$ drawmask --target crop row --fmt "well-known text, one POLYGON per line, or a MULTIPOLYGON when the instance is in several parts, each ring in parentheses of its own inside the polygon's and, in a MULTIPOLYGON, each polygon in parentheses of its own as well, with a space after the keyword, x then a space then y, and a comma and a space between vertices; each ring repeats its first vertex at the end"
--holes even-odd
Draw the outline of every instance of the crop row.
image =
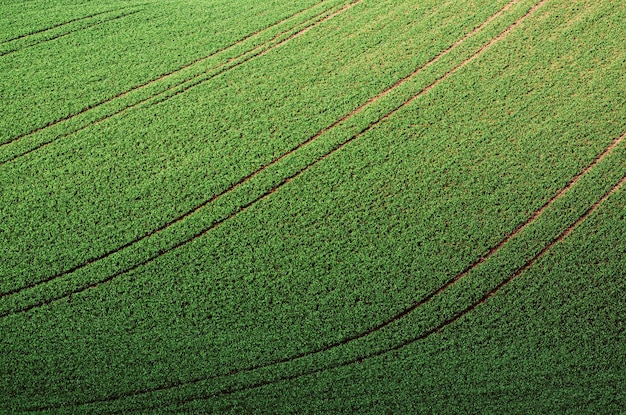
MULTIPOLYGON (((246 368, 233 370, 222 375, 205 378, 198 378, 164 386, 134 391, 101 399, 83 402, 79 405, 110 403, 123 398, 136 397, 150 393, 156 393, 218 379, 275 367, 320 354, 324 354, 376 333, 388 326, 396 324, 401 320, 439 295, 480 266, 495 268, 493 264, 486 262, 512 239, 528 239, 528 235, 520 236, 528 228, 535 226, 534 222, 545 212, 551 210, 551 215, 560 215, 564 206, 553 207, 556 201, 577 185, 577 183, 616 148, 624 142, 625 134, 612 142, 608 148, 570 182, 532 215, 530 219, 507 236, 487 253, 438 289, 384 322, 355 335, 350 336, 316 350, 288 357, 264 364, 259 364, 246 368)), ((305 376, 359 363, 369 359, 397 351, 415 342, 424 340, 464 317, 470 312, 485 302, 513 280, 531 267, 556 245, 560 243, 601 206, 611 196, 622 188, 626 182, 626 173, 621 179, 577 218, 538 252, 507 277, 501 280, 496 286, 485 293, 481 297, 432 328, 388 348, 380 348, 380 338, 370 342, 370 347, 355 347, 359 356, 337 361, 329 365, 324 363, 324 357, 320 358, 318 365, 306 365, 307 369, 297 371, 280 369, 278 378, 270 376, 258 382, 234 387, 230 387, 202 398, 217 397, 250 390, 286 381, 291 381, 305 376), (361 350, 373 349, 371 353, 364 355, 361 350)), ((605 185, 606 176, 599 176, 591 179, 589 183, 572 193, 588 192, 590 184, 595 181, 594 187, 600 182, 605 185)), ((622 162, 621 171, 625 171, 623 165, 626 147, 618 155, 613 158, 622 162)), ((616 167, 614 159, 613 163, 604 165, 603 170, 612 170, 616 167)), ((183 403, 195 400, 197 398, 187 398, 177 403, 183 403)), ((503 270, 496 265, 496 273, 501 274, 503 270)), ((155 405, 141 408, 144 409, 156 409, 155 405)), ((568 199, 579 199, 577 194, 568 199)), ((514 244, 519 248, 520 242, 516 240, 514 244)), ((554 221, 555 217, 551 217, 546 222, 554 221)), ((405 324, 413 328, 413 323, 405 324)), ((581 202, 578 209, 584 206, 581 202)))
MULTIPOLYGON (((624 402, 618 385, 625 381, 620 347, 626 340, 619 315, 614 312, 626 306, 621 294, 626 287, 619 272, 626 260, 622 236, 626 230, 623 215, 626 193, 623 186, 593 212, 566 238, 493 296, 464 316, 435 334, 392 351, 313 374, 217 397, 198 390, 191 394, 169 395, 171 406, 159 408, 162 413, 177 413, 197 410, 224 412, 233 409, 258 413, 297 413, 306 410, 337 413, 383 411, 392 408, 403 413, 424 413, 432 410, 438 413, 500 411, 523 414, 529 412, 578 412, 581 407, 594 412, 619 411, 624 402)), ((150 411, 154 404, 138 402, 110 407, 150 411)))
POLYGON ((109 2, 101 6, 91 5, 86 11, 81 5, 69 4, 62 5, 49 2, 45 5, 39 4, 35 5, 36 2, 32 2, 27 6, 20 4, 13 4, 12 6, 0 5, 1 21, 3 30, 0 34, 0 46, 27 38, 37 38, 41 35, 47 36, 56 29, 89 19, 109 13, 126 9, 130 7, 128 3, 121 3, 109 2), (34 10, 28 10, 34 5, 34 10), (23 29, 21 25, 27 25, 23 29))
POLYGON ((17 152, 13 151, 11 156, 6 156, 2 163, 14 160, 41 148, 58 139, 66 137, 89 128, 96 124, 147 102, 151 104, 164 101, 197 85, 240 65, 264 52, 279 46, 286 41, 320 22, 333 7, 333 3, 329 6, 322 2, 328 8, 300 23, 296 21, 294 26, 284 29, 272 38, 254 46, 235 56, 229 57, 216 64, 212 62, 208 69, 203 63, 208 60, 241 45, 248 39, 261 36, 267 32, 271 34, 271 30, 295 19, 311 9, 305 9, 276 23, 269 27, 247 35, 242 39, 217 51, 196 60, 148 82, 133 87, 114 96, 84 108, 78 112, 52 122, 20 136, 15 137, 5 144, 10 144, 81 116, 86 113, 92 111, 98 113, 97 117, 85 120, 80 120, 67 132, 54 136, 44 141, 38 139, 36 145, 28 143, 25 149, 17 152), (100 107, 126 97, 136 91, 140 92, 137 97, 133 97, 124 105, 98 111, 100 107), (148 94, 140 94, 143 89, 150 90, 148 94), (175 95, 169 92, 173 90, 175 95))
MULTIPOLYGON (((0 294, 0 298, 53 280, 75 271, 96 261, 103 259, 159 232, 164 230, 188 217, 219 198, 250 180, 254 177, 297 151, 304 146, 310 143, 340 124, 360 113, 366 107, 380 100, 396 88, 405 83, 425 69, 434 64, 456 47, 472 36, 479 32, 493 20, 497 18, 515 2, 511 2, 474 30, 433 58, 425 64, 355 109, 319 132, 285 153, 241 179, 230 187, 204 201, 200 204, 182 215, 154 230, 145 234, 138 238, 97 257, 92 258, 77 266, 35 283, 0 294)), ((239 210, 220 220, 192 238, 176 244, 166 250, 160 250, 158 254, 129 269, 122 272, 124 273, 153 260, 159 256, 186 243, 207 232, 263 198, 276 191, 279 187, 301 174, 313 165, 358 137, 377 124, 395 113, 403 106, 427 92, 459 68, 463 66, 497 40, 496 38, 469 58, 436 80, 417 94, 357 134, 342 143, 339 147, 335 147, 331 152, 327 153, 295 174, 287 178, 279 185, 270 189, 260 197, 243 206, 239 210)), ((119 275, 119 273, 106 280, 119 275)))
MULTIPOLYGON (((66 36, 73 34, 81 30, 85 30, 89 28, 128 16, 140 12, 142 9, 130 11, 113 16, 97 20, 91 23, 85 24, 71 30, 56 34, 49 34, 46 36, 42 36, 37 39, 28 38, 28 42, 21 42, 24 44, 13 46, 13 44, 10 48, 0 51, 0 57, 35 46, 66 36)), ((88 17, 91 17, 105 13, 98 13, 88 17)), ((84 19, 76 19, 80 21, 84 19)))

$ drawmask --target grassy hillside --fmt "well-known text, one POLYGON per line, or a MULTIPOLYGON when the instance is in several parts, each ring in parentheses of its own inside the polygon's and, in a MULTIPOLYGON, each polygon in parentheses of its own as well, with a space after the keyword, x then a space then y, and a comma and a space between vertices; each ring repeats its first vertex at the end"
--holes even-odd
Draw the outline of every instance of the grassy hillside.
POLYGON ((438 2, 434 0, 216 1, 199 0, 76 2, 0 2, 0 229, 0 411, 46 413, 339 413, 618 413, 626 408, 626 396, 618 385, 626 382, 623 281, 626 270, 626 4, 611 1, 519 0, 438 2))

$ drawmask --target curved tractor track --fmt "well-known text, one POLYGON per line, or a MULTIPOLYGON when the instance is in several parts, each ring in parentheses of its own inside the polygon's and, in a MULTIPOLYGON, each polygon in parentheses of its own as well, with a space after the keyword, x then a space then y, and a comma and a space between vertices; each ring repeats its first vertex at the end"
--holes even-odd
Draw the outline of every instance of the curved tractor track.
MULTIPOLYGON (((145 9, 139 9, 101 20, 91 23, 76 29, 49 37, 44 37, 44 38, 29 44, 14 49, 10 49, 6 51, 0 52, 0 57, 3 57, 13 53, 21 51, 26 49, 32 47, 48 42, 67 36, 71 35, 90 28, 101 25, 105 23, 124 18, 129 16, 140 12, 145 9)), ((95 15, 103 14, 104 13, 99 13, 95 15)))
MULTIPOLYGON (((107 398, 72 404, 32 408, 31 412, 99 403, 113 402, 123 398, 172 389, 217 378, 260 369, 296 360, 303 357, 330 350, 376 332, 409 314, 446 290, 496 253, 512 239, 529 226, 547 209, 577 183, 626 138, 625 132, 614 141, 584 169, 572 178, 570 182, 553 196, 525 222, 508 235, 479 259, 435 291, 388 320, 362 333, 349 337, 318 350, 300 354, 265 364, 229 372, 222 375, 191 380, 154 388, 128 392, 107 398)), ((462 310, 433 328, 422 333, 389 349, 376 351, 338 363, 303 371, 296 374, 269 379, 246 385, 233 387, 201 396, 190 397, 178 400, 173 404, 181 404, 263 387, 283 381, 287 381, 349 365, 399 350, 418 341, 424 340, 456 322, 498 293, 515 278, 530 268, 552 248, 566 238, 604 202, 624 185, 626 178, 625 174, 617 183, 570 225, 516 271, 478 299, 462 310)), ((393 110, 293 175, 283 180, 280 184, 195 236, 164 251, 142 263, 98 283, 76 291, 80 292, 96 286, 148 263, 162 255, 199 237, 266 197, 313 166, 353 141, 449 77, 509 33, 548 0, 542 0, 508 28, 482 47, 470 57, 393 110)), ((395 84, 297 147, 253 173, 223 192, 166 226, 181 220, 260 172, 360 111, 371 103, 376 101, 419 71, 423 67, 395 84)), ((158 409, 161 405, 134 408, 138 410, 158 409)), ((471 35, 466 35, 463 39, 451 46, 444 54, 471 35)), ((27 309, 29 310, 44 305, 40 304, 27 309)), ((494 16, 478 28, 484 27, 494 16)), ((68 295, 46 302, 64 298, 68 295)), ((433 59, 440 59, 441 54, 433 59)), ((431 65, 432 60, 425 66, 431 65)), ((511 2, 505 8, 510 7, 511 2)), ((160 228, 151 234, 164 228, 160 228)))
POLYGON ((123 8, 118 8, 100 12, 92 14, 78 18, 76 18, 41 29, 37 30, 0 42, 0 46, 11 42, 33 36, 34 35, 42 33, 76 22, 89 19, 94 17, 113 12, 127 9, 129 7, 121 7, 123 8))
MULTIPOLYGON (((202 203, 189 211, 166 223, 160 227, 132 240, 121 246, 97 256, 91 258, 69 269, 32 284, 1 293, 0 294, 0 300, 4 297, 24 291, 52 281, 74 272, 91 264, 99 260, 106 258, 158 233, 181 221, 219 198, 252 178, 261 172, 289 155, 305 144, 320 136, 322 131, 315 136, 308 140, 303 144, 276 159, 247 176, 243 178, 237 183, 206 200, 202 203)), ((335 16, 351 7, 362 0, 358 0, 332 14, 314 22, 270 48, 265 50, 218 73, 211 76, 211 78, 216 76, 230 69, 243 64, 254 57, 273 49, 302 34, 314 26, 335 16)), ((112 115, 107 116, 96 122, 100 122, 156 97, 152 96, 133 105, 125 108, 112 115)), ((199 82, 191 86, 186 86, 184 90, 176 92, 181 93, 200 83, 199 82)), ((81 130, 95 124, 93 123, 81 129, 81 130)), ((312 19, 317 19, 321 15, 317 15, 312 19)), ((75 134, 78 130, 67 135, 75 134)), ((276 36, 278 37, 285 34, 283 33, 276 36)))

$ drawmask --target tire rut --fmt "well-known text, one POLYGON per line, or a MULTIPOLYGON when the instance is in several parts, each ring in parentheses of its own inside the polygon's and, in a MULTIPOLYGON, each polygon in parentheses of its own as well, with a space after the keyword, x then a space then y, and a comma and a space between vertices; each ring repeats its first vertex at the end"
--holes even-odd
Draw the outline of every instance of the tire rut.
MULTIPOLYGON (((494 254, 512 238, 533 222, 555 201, 574 185, 626 137, 626 132, 614 141, 582 171, 578 174, 562 189, 531 216, 529 220, 515 230, 494 247, 490 249, 488 253, 438 289, 387 321, 359 334, 347 338, 318 350, 300 354, 262 365, 233 371, 225 374, 197 379, 139 391, 134 391, 106 398, 68 405, 49 407, 32 408, 31 410, 46 410, 62 407, 79 406, 97 403, 113 402, 119 399, 172 389, 182 386, 252 371, 290 362, 300 358, 333 349, 373 333, 404 317, 442 292, 494 254)), ((227 389, 204 397, 181 400, 177 404, 226 395, 270 385, 278 382, 292 380, 305 376, 353 364, 400 349, 412 343, 426 338, 458 320, 499 291, 505 285, 532 265, 552 247, 566 237, 602 203, 626 181, 626 175, 620 182, 584 213, 581 217, 521 268, 477 301, 453 317, 415 338, 389 349, 373 353, 333 365, 314 369, 296 374, 240 387, 227 389)), ((475 59, 484 51, 509 33, 548 0, 541 0, 510 26, 468 58, 395 109, 367 127, 357 134, 293 175, 283 180, 280 184, 256 199, 250 202, 187 241, 180 243, 169 251, 197 238, 261 200, 267 197, 317 163, 326 158, 386 119, 475 59)), ((116 274, 103 281, 72 293, 73 294, 95 287, 112 279, 121 274, 116 274)), ((129 272, 155 259, 155 257, 122 273, 129 272)), ((153 409, 151 406, 137 409, 153 409)))
POLYGON ((57 28, 79 21, 89 19, 101 15, 127 9, 129 7, 121 7, 123 8, 118 8, 96 13, 82 17, 73 19, 42 29, 34 31, 0 42, 0 46, 14 41, 22 39, 57 28))
POLYGON ((6 51, 0 52, 0 57, 6 56, 13 53, 21 51, 45 43, 67 36, 78 33, 79 32, 109 22, 123 18, 140 12, 145 9, 140 9, 134 11, 125 13, 120 15, 109 18, 104 19, 84 26, 75 30, 69 31, 65 33, 59 34, 52 37, 43 39, 37 42, 26 45, 20 48, 10 50, 6 51))
MULTIPOLYGON (((67 270, 31 284, 18 288, 13 289, 0 294, 0 299, 45 284, 69 274, 121 251, 166 229, 187 218, 193 214, 231 191, 237 187, 248 181, 262 171, 286 157, 294 151, 283 155, 269 164, 241 179, 235 184, 206 200, 201 204, 195 207, 182 215, 152 231, 130 241, 121 246, 95 257, 93 257, 86 261, 67 270)), ((275 46, 276 47, 293 38, 292 36, 275 46)), ((238 63, 237 66, 243 64, 255 56, 251 56, 248 60, 238 63)), ((119 111, 119 113, 126 111, 129 107, 119 111)), ((308 27, 302 30, 310 30, 310 25, 308 27)), ((155 97, 154 96, 147 99, 144 102, 155 97)), ((319 21, 313 24, 318 24, 322 22, 319 21)), ((339 14, 334 12, 333 16, 339 14)), ((363 0, 358 0, 355 4, 363 0)), ((348 9, 344 7, 342 11, 348 9)), ((4 317, 0 314, 0 318, 4 317)), ((232 69, 233 67, 227 69, 232 69)))

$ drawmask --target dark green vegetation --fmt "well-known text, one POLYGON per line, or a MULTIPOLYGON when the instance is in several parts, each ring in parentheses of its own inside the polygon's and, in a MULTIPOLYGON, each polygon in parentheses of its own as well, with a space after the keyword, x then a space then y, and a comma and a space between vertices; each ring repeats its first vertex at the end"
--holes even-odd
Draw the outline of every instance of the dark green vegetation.
POLYGON ((0 62, 2 107, 0 128, 0 409, 6 412, 91 413, 268 412, 617 413, 626 407, 625 299, 626 250, 626 5, 620 2, 580 0, 468 0, 444 3, 433 0, 223 1, 73 2, 0 2, 0 62))

